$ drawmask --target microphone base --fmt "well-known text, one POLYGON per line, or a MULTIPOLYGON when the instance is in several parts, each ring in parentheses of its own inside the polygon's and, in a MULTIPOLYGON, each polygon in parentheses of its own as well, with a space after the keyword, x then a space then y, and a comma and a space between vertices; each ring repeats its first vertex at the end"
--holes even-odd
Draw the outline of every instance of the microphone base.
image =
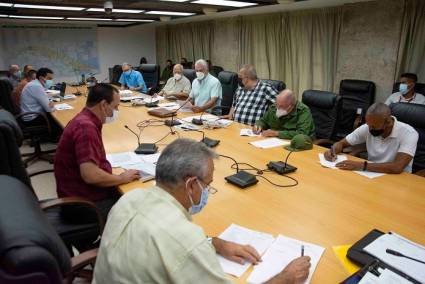
POLYGON ((199 125, 203 125, 203 123, 202 119, 193 118, 192 120, 192 124, 199 125))
POLYGON ((298 169, 297 168, 293 166, 282 161, 271 161, 267 164, 267 168, 281 175, 282 175, 294 172, 298 169))
POLYGON ((239 171, 238 173, 225 177, 225 180, 228 182, 241 188, 246 188, 250 186, 254 185, 258 183, 258 179, 252 174, 245 171, 239 171))
POLYGON ((156 107, 158 106, 158 102, 147 102, 149 103, 145 103, 145 106, 149 108, 156 107))
POLYGON ((205 137, 200 141, 203 143, 207 146, 211 148, 213 148, 217 146, 220 142, 220 140, 216 140, 208 138, 209 137, 205 137))
POLYGON ((176 120, 165 120, 164 123, 165 125, 170 127, 182 124, 180 121, 176 120))
POLYGON ((154 143, 142 143, 136 148, 135 153, 138 154, 153 154, 157 152, 158 148, 154 143))

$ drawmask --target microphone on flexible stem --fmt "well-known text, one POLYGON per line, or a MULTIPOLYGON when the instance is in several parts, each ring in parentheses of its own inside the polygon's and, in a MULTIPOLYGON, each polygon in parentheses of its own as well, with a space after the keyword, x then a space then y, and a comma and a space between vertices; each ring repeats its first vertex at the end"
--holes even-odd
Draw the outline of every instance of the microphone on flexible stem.
MULTIPOLYGON (((187 104, 190 100, 191 99, 187 99, 181 106, 172 113, 171 118, 170 120, 165 120, 165 125, 169 126, 171 128, 172 126, 179 125, 182 123, 178 121, 173 120, 175 119, 174 118, 177 114, 177 112, 187 104)), ((173 134, 175 133, 172 129, 171 132, 173 134)))
POLYGON ((202 113, 199 118, 193 118, 192 120, 192 124, 199 125, 203 125, 203 122, 202 117, 205 112, 205 111, 203 112, 202 113))
POLYGON ((211 148, 213 148, 217 146, 220 142, 220 140, 210 139, 212 138, 205 137, 205 132, 201 130, 193 129, 188 129, 188 131, 193 131, 202 133, 202 140, 200 142, 204 143, 207 146, 211 148))
POLYGON ((152 94, 150 102, 145 104, 145 106, 150 108, 151 107, 157 107, 158 105, 158 101, 154 102, 153 101, 153 97, 154 97, 152 94))
POLYGON ((281 161, 270 161, 267 165, 268 169, 269 169, 281 175, 287 174, 293 172, 294 172, 298 169, 297 168, 287 163, 288 160, 290 155, 294 152, 292 151, 290 151, 286 157, 285 162, 281 161))
POLYGON ((124 125, 124 127, 136 136, 138 140, 138 146, 135 150, 134 152, 137 154, 153 154, 157 152, 158 148, 155 143, 140 143, 140 136, 126 125, 124 125))
POLYGON ((229 156, 219 154, 219 156, 232 160, 235 163, 236 167, 236 173, 232 175, 226 176, 225 179, 226 181, 235 185, 241 188, 245 188, 255 184, 259 182, 255 175, 243 170, 239 171, 239 167, 237 161, 233 158, 229 156))

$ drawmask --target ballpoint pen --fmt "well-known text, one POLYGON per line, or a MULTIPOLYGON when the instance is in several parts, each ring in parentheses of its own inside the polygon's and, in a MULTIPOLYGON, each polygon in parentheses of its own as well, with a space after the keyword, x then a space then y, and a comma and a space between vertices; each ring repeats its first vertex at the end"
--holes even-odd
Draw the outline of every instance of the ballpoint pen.
POLYGON ((301 256, 304 256, 304 245, 301 245, 301 256))

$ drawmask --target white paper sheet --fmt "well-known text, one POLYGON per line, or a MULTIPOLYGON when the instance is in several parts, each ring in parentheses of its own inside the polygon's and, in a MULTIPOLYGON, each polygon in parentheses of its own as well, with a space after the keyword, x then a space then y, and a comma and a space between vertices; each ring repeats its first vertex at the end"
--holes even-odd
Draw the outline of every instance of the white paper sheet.
MULTIPOLYGON (((264 253, 269 246, 271 245, 275 238, 272 235, 252 230, 233 224, 232 224, 218 237, 224 240, 231 241, 243 245, 250 245, 255 248, 260 255, 264 253)), ((223 257, 218 255, 219 261, 224 271, 229 274, 239 277, 248 269, 251 264, 247 262, 243 265, 226 259, 223 257)))
POLYGON ((74 108, 71 105, 64 103, 61 104, 55 104, 54 106, 55 110, 59 111, 64 110, 69 110, 74 108))
POLYGON ((115 153, 107 154, 106 157, 109 162, 110 162, 112 167, 121 167, 125 165, 138 164, 141 160, 139 156, 133 152, 122 152, 120 153, 115 153))
POLYGON ((168 110, 176 110, 181 106, 178 104, 173 102, 171 102, 159 104, 157 105, 161 108, 164 108, 168 110))
POLYGON ((71 100, 76 98, 76 96, 72 94, 67 94, 69 95, 66 95, 62 98, 65 100, 71 100))
POLYGON ((175 102, 180 106, 178 107, 184 106, 178 111, 180 112, 189 113, 193 113, 192 108, 193 106, 191 102, 189 100, 186 104, 186 100, 179 100, 175 102))
POLYGON ((156 164, 161 154, 160 152, 154 154, 140 155, 139 158, 143 161, 149 163, 156 164))
POLYGON ((252 129, 241 129, 240 132, 240 136, 244 136, 255 137, 260 136, 260 134, 255 134, 252 129))
POLYGON ((320 164, 324 167, 330 168, 333 169, 337 169, 336 164, 338 164, 340 162, 347 160, 347 157, 344 155, 337 155, 337 159, 336 160, 332 162, 333 161, 327 161, 325 158, 323 153, 319 153, 319 158, 320 164))
POLYGON ((131 169, 138 170, 140 171, 141 179, 142 181, 145 178, 149 177, 149 179, 155 177, 155 175, 156 165, 151 163, 140 161, 139 163, 135 164, 128 164, 121 166, 125 169, 131 169))
MULTIPOLYGON (((204 113, 203 115, 202 113, 202 120, 205 121, 214 121, 219 119, 219 117, 211 114, 204 113)), ((182 120, 187 122, 190 123, 192 122, 192 119, 197 118, 195 119, 200 119, 201 115, 194 115, 196 116, 191 116, 183 118, 182 120)))
POLYGON ((365 171, 353 171, 356 173, 363 176, 367 177, 371 179, 382 176, 386 175, 385 173, 381 173, 365 171))
POLYGON ((132 95, 134 93, 130 90, 119 90, 119 95, 122 97, 127 97, 132 95))
POLYGON ((50 96, 59 95, 60 93, 60 91, 58 90, 49 90, 51 89, 45 91, 47 95, 48 94, 50 96))
POLYGON ((425 261, 425 247, 415 243, 399 235, 393 233, 391 234, 385 234, 381 236, 364 248, 364 250, 389 265, 419 281, 425 284, 425 264, 403 257, 395 256, 386 252, 386 249, 391 249, 399 252, 407 256, 423 261, 425 261))
POLYGON ((310 283, 314 272, 325 249, 317 245, 305 242, 279 235, 263 256, 261 263, 255 266, 253 271, 246 281, 255 284, 260 283, 264 283, 279 273, 293 260, 301 256, 301 246, 304 245, 304 255, 311 257, 311 265, 309 275, 307 279, 304 283, 310 283))
POLYGON ((283 140, 276 138, 269 138, 267 139, 266 139, 250 142, 249 143, 256 147, 265 149, 270 148, 282 146, 290 145, 290 141, 288 140, 283 140))

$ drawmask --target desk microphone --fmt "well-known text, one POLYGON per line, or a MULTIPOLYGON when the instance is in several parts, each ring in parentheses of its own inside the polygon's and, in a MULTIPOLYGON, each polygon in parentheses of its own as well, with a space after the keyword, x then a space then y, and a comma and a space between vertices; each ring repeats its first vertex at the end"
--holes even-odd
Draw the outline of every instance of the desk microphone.
POLYGON ((220 140, 210 139, 212 138, 205 137, 205 132, 201 130, 193 129, 187 129, 187 131, 193 131, 197 132, 202 133, 202 139, 203 140, 199 141, 203 143, 210 148, 213 148, 217 146, 220 142, 220 140))
POLYGON ((157 152, 158 148, 155 144, 156 143, 140 143, 140 137, 137 133, 132 130, 126 125, 124 125, 124 127, 136 136, 138 140, 138 146, 135 150, 134 152, 137 154, 153 154, 157 152))
POLYGON ((286 157, 285 162, 281 161, 270 161, 267 165, 268 169, 269 169, 281 175, 287 174, 293 172, 294 172, 298 169, 297 168, 287 163, 288 160, 290 155, 294 152, 292 151, 290 151, 286 157))
MULTIPOLYGON (((171 128, 172 126, 179 125, 182 123, 178 121, 173 120, 175 119, 174 118, 177 114, 177 112, 187 104, 190 100, 188 98, 181 106, 172 113, 171 119, 167 120, 164 121, 165 125, 169 126, 171 128)), ((174 134, 174 132, 175 131, 171 130, 171 133, 174 134)))
POLYGON ((193 118, 192 120, 192 124, 199 125, 203 125, 203 122, 202 117, 205 112, 206 111, 203 111, 199 118, 193 118))
POLYGON ((223 157, 232 160, 236 166, 236 173, 232 175, 226 176, 225 179, 228 182, 237 186, 241 188, 245 188, 254 185, 259 182, 255 175, 252 174, 246 171, 240 170, 239 169, 238 162, 233 158, 229 156, 219 154, 221 155, 218 156, 223 157))
POLYGON ((145 103, 145 106, 149 108, 153 107, 157 107, 158 105, 158 101, 154 102, 153 103, 153 99, 154 95, 151 95, 151 99, 149 103, 145 103))

